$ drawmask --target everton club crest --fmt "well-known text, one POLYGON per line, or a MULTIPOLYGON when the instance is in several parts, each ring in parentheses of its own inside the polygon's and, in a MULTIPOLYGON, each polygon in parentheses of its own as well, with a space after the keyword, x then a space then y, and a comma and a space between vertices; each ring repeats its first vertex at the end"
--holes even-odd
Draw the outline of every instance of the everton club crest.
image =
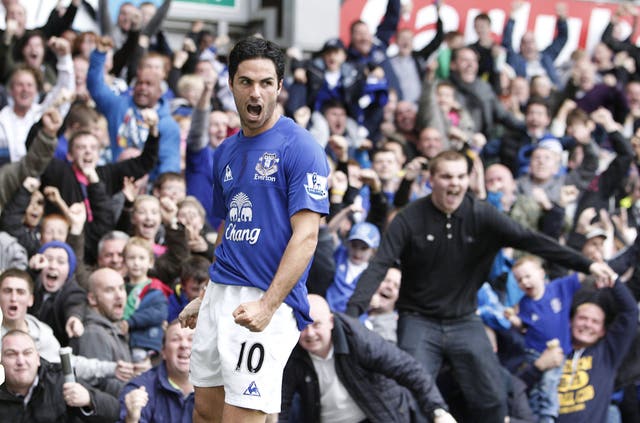
POLYGON ((256 165, 255 169, 257 173, 254 176, 254 180, 261 180, 266 181, 275 182, 275 177, 271 176, 278 171, 278 164, 280 159, 276 153, 264 153, 259 159, 256 165))

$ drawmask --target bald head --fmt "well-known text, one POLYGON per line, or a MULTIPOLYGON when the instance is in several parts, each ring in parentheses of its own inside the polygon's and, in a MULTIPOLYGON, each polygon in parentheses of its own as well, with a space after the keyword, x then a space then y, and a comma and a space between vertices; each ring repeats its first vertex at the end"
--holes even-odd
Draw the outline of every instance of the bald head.
POLYGON ((102 315, 111 321, 116 322, 122 319, 126 300, 126 293, 124 281, 121 275, 116 271, 110 268, 102 268, 93 272, 89 278, 89 291, 87 298, 90 306, 98 313, 102 315))
POLYGON ((108 267, 104 267, 97 270, 92 273, 89 277, 89 291, 94 293, 98 290, 102 288, 105 283, 110 280, 115 280, 124 283, 122 276, 116 271, 108 267))
POLYGON ((310 313, 313 323, 309 325, 302 331, 299 342, 302 348, 310 353, 320 357, 326 358, 332 346, 333 316, 326 301, 323 297, 313 294, 307 296, 310 306, 310 313))
POLYGON ((326 320, 332 314, 330 310, 329 306, 326 300, 322 297, 318 295, 314 294, 309 294, 308 298, 310 306, 310 316, 314 321, 319 320, 326 320))

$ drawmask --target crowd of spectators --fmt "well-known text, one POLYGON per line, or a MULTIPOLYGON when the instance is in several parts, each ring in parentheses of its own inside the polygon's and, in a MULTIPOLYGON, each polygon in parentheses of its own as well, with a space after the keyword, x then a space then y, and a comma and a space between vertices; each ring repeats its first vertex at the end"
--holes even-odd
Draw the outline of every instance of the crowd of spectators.
MULTIPOLYGON (((514 41, 514 19, 524 2, 514 1, 499 43, 491 32, 491 17, 482 12, 473 20, 478 42, 465 46, 461 32, 445 32, 439 17, 434 38, 424 48, 414 49, 414 32, 399 28, 401 0, 388 0, 386 12, 374 34, 360 19, 350 25, 350 44, 338 38, 327 39, 320 51, 304 54, 293 46, 287 50, 290 68, 277 104, 278 111, 309 131, 325 150, 332 170, 329 182, 330 214, 323 219, 307 286, 322 311, 320 317, 332 327, 305 331, 290 366, 318 366, 310 334, 349 333, 365 345, 396 344, 398 314, 413 312, 395 304, 403 282, 400 261, 387 270, 369 303, 352 308, 351 297, 398 211, 432 193, 432 160, 449 149, 461 153, 468 165, 469 196, 486 202, 524 227, 566 245, 595 263, 608 263, 620 277, 614 288, 602 288, 591 278, 507 247, 485 260, 494 262, 479 288, 477 316, 481 317, 505 375, 504 406, 511 421, 580 421, 581 412, 600 413, 610 422, 640 422, 640 348, 629 300, 640 301, 639 237, 640 205, 640 51, 634 42, 638 9, 625 3, 616 10, 593 51, 577 49, 566 62, 557 60, 568 39, 567 5, 557 3, 555 36, 549 46, 539 46, 532 32, 514 41), (575 331, 581 321, 596 317, 599 329, 590 342, 575 331), (589 353, 600 359, 596 374, 580 356, 589 353), (620 26, 631 20, 632 34, 622 39, 620 26), (388 55, 391 41, 398 46, 396 55, 388 55), (365 327, 381 339, 359 333, 365 327)), ((106 0, 98 0, 99 33, 71 30, 77 11, 91 6, 79 0, 53 10, 45 26, 26 29, 25 1, 2 0, 6 18, 0 37, 0 306, 2 313, 2 359, 7 379, 0 389, 0 415, 20 421, 190 422, 194 398, 188 375, 192 331, 175 324, 180 311, 206 287, 220 220, 212 215, 213 151, 240 127, 224 60, 231 43, 195 22, 178 50, 170 48, 162 26, 172 1, 124 3, 112 22, 106 0), (64 377, 57 350, 70 344, 77 383, 64 377)), ((437 404, 460 421, 473 421, 473 408, 455 371, 460 356, 445 357, 437 376, 437 404)), ((369 386, 333 388, 313 409, 316 418, 340 415, 332 406, 345 406, 351 416, 382 422, 384 413, 373 415, 363 392, 386 384, 377 380, 369 386)), ((389 359, 371 363, 341 356, 335 361, 396 378, 396 382, 417 394, 431 388, 416 384, 429 376, 395 368, 389 359)), ((282 421, 291 421, 299 409, 292 386, 286 386, 282 421)), ((383 346, 379 357, 401 357, 407 368, 417 365, 403 352, 383 346)), ((408 406, 417 422, 422 418, 416 405, 425 399, 416 397, 408 406)), ((334 338, 323 352, 323 360, 336 345, 344 347, 346 340, 334 338)), ((238 203, 239 219, 251 219, 250 210, 238 203)), ((414 241, 427 249, 434 235, 418 240, 414 241)), ((266 163, 246 163, 268 173, 266 163)), ((300 380, 285 371, 285 382, 300 380)))

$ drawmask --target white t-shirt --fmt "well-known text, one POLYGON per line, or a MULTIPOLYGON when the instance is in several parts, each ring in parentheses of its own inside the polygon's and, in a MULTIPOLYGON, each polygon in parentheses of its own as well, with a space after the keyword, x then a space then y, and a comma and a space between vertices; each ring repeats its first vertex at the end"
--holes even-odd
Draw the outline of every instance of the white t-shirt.
POLYGON ((337 376, 335 369, 334 354, 333 346, 326 358, 322 358, 313 354, 309 354, 318 377, 321 396, 320 400, 321 408, 321 422, 326 423, 350 423, 364 421, 367 417, 357 405, 337 376))

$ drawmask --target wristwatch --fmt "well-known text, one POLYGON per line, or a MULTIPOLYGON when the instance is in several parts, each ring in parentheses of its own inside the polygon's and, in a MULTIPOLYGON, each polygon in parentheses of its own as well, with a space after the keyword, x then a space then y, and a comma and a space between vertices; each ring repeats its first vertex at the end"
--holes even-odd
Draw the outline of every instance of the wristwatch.
POLYGON ((441 417, 447 415, 448 413, 445 409, 439 408, 437 408, 433 410, 432 415, 433 413, 433 418, 441 417))

